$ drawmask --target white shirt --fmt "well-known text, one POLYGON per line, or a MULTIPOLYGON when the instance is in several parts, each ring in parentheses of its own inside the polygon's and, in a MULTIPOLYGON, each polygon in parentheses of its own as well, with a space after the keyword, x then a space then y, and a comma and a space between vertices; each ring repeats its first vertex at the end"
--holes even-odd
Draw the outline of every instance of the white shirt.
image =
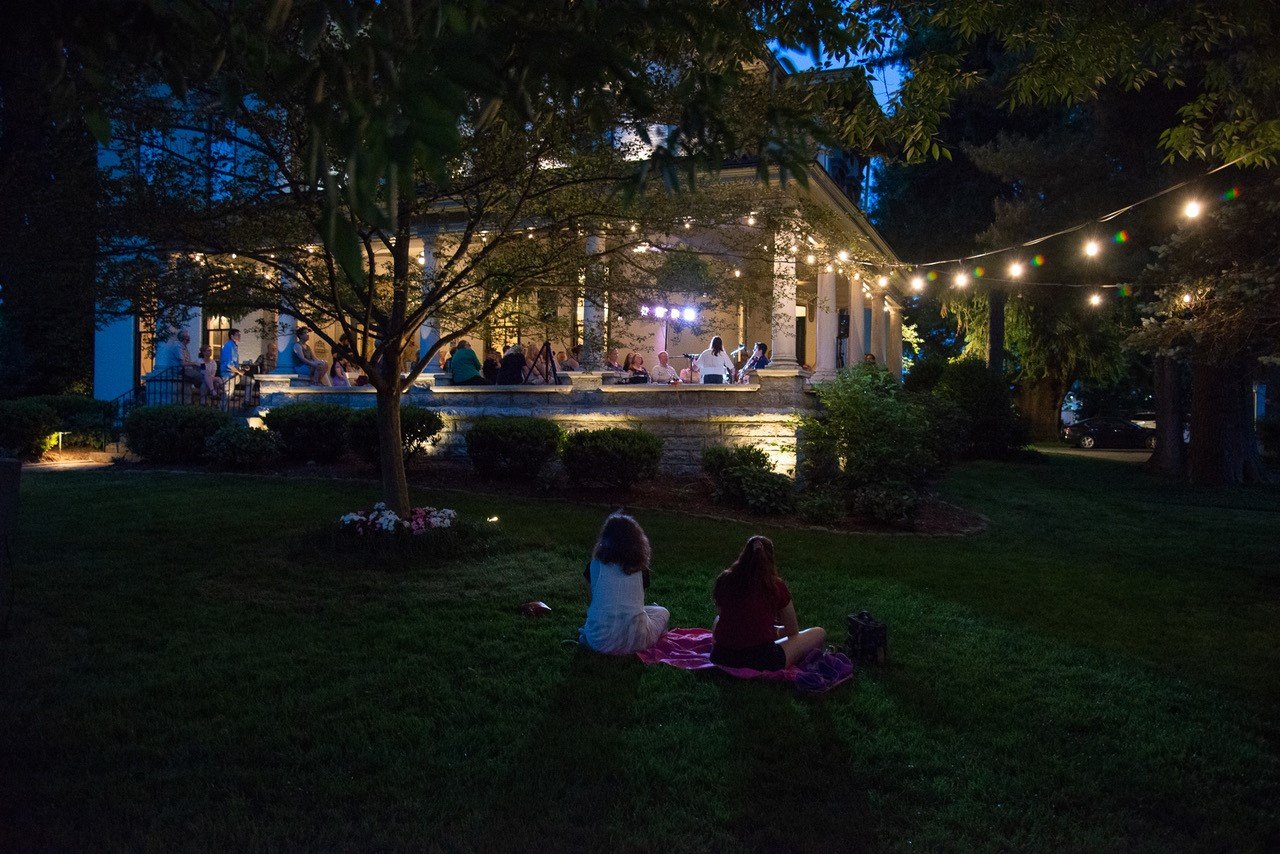
POLYGON ((156 348, 156 360, 155 369, 160 372, 172 368, 180 368, 188 362, 185 346, 177 338, 172 338, 156 348))
POLYGON ((650 381, 656 383, 668 383, 673 380, 678 378, 679 374, 676 368, 669 363, 664 367, 660 362, 649 370, 650 381))
POLYGON ((705 377, 710 374, 720 374, 726 377, 731 376, 735 365, 728 355, 727 351, 722 350, 720 354, 716 356, 709 347, 699 355, 695 363, 701 376, 705 377))
POLYGON ((586 621, 580 630, 580 641, 596 651, 609 654, 626 654, 649 648, 666 628, 665 609, 644 607, 643 572, 627 574, 616 564, 605 564, 593 559, 589 571, 591 594, 586 621))

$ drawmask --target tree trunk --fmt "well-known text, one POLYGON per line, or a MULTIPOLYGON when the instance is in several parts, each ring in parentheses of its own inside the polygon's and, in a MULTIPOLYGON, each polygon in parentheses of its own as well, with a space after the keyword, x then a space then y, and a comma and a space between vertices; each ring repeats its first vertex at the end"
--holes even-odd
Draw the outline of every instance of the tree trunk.
POLYGON ((1048 378, 1022 383, 1016 391, 1015 400, 1021 413, 1026 421, 1033 441, 1054 441, 1058 439, 1062 404, 1066 393, 1066 384, 1060 380, 1048 378))
MULTIPOLYGON (((1002 381, 1005 376, 1005 313, 1007 294, 999 285, 993 285, 988 294, 989 305, 987 361, 990 372, 1002 381)), ((1056 439, 1056 421, 1054 431, 1056 439)))
POLYGON ((1186 452, 1183 436, 1184 399, 1181 366, 1177 359, 1168 354, 1162 353, 1156 356, 1154 368, 1156 415, 1156 447, 1147 463, 1148 469, 1162 474, 1179 477, 1185 474, 1186 452))
POLYGON ((403 442, 401 430, 401 398, 398 387, 377 391, 377 419, 380 469, 383 501, 402 518, 407 518, 410 504, 403 452, 403 442))
POLYGON ((1191 417, 1191 441, 1189 451, 1189 475, 1193 485, 1220 488, 1241 482, 1243 473, 1233 458, 1233 424, 1236 419, 1235 383, 1231 364, 1197 359, 1192 364, 1191 417))
POLYGON ((1240 483, 1260 483, 1264 478, 1261 458, 1254 421, 1254 409, 1252 387, 1251 364, 1242 361, 1234 373, 1235 382, 1233 388, 1234 397, 1233 418, 1230 427, 1232 457, 1240 473, 1240 483))

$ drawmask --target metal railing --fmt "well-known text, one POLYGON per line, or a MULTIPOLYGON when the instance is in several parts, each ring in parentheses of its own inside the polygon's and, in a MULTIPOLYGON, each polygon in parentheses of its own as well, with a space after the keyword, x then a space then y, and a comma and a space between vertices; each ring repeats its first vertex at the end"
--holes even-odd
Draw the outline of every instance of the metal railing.
POLYGON ((260 358, 257 362, 246 365, 246 373, 239 377, 227 378, 228 390, 215 399, 202 394, 201 384, 186 376, 182 367, 174 367, 153 371, 141 380, 138 385, 111 401, 113 409, 113 427, 118 430, 129 413, 139 407, 169 404, 181 404, 211 407, 234 413, 248 413, 259 404, 259 383, 257 378, 263 366, 260 358))

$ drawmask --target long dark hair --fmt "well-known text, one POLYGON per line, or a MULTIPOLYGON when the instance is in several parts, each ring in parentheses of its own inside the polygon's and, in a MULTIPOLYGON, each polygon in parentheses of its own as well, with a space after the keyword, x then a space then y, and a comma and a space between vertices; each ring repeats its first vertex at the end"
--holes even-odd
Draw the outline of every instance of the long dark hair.
POLYGON ((723 350, 723 342, 721 336, 714 336, 711 341, 711 349, 714 355, 720 355, 723 350))
POLYGON ((767 537, 756 535, 748 539, 736 561, 718 576, 713 587, 713 599, 719 604, 725 596, 735 598, 743 595, 758 594, 770 595, 775 591, 778 578, 773 543, 767 537))
POLYGON ((650 543, 639 523, 630 515, 618 511, 607 517, 601 529, 593 553, 593 558, 603 563, 618 564, 626 574, 649 571, 651 555, 650 543))

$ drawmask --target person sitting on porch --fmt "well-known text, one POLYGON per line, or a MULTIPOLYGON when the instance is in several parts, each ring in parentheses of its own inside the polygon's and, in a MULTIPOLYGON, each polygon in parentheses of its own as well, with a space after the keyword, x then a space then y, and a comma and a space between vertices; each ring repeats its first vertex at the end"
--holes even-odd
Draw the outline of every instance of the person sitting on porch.
POLYGON ((498 385, 518 385, 524 382, 527 363, 525 355, 519 344, 512 344, 502 358, 496 381, 498 385))
POLYGON ((742 370, 746 372, 768 367, 771 361, 768 357, 767 352, 767 345, 762 342, 756 342, 753 353, 744 366, 742 370))
POLYGON ((200 362, 191 358, 189 348, 191 337, 189 331, 183 328, 176 330, 171 339, 157 349, 155 367, 156 371, 171 371, 185 382, 205 393, 206 379, 203 368, 200 362))
POLYGON ((558 368, 560 372, 571 370, 568 366, 568 357, 565 351, 556 351, 555 356, 558 368))
POLYGON ((669 354, 664 350, 657 353, 657 360, 658 364, 648 371, 651 382, 667 384, 677 382, 680 380, 679 373, 674 366, 669 363, 669 354))
POLYGON ((618 363, 618 353, 616 349, 611 349, 606 352, 606 357, 604 370, 616 372, 620 373, 624 370, 623 366, 618 363))
POLYGON ((646 384, 650 382, 650 376, 648 371, 646 370, 643 357, 638 354, 633 354, 629 357, 630 365, 628 371, 628 382, 631 384, 646 384))
POLYGON ((733 362, 724 349, 722 338, 714 335, 709 347, 698 356, 695 364, 701 376, 702 384, 718 384, 728 382, 732 377, 735 369, 733 362))
POLYGON ((224 380, 226 389, 234 391, 237 383, 244 374, 238 347, 242 332, 238 329, 232 328, 229 333, 227 341, 222 345, 218 367, 218 376, 224 380))
POLYGON ((351 385, 347 372, 347 364, 344 358, 335 358, 332 363, 329 373, 329 385, 336 388, 349 388, 351 385))
POLYGON ((774 547, 768 538, 757 535, 749 538, 735 563, 719 575, 713 586, 713 599, 719 612, 713 627, 714 642, 710 661, 722 666, 775 672, 798 663, 812 650, 822 648, 827 640, 825 630, 819 626, 801 630, 788 586, 777 574, 774 547))
POLYGON ((864 353, 863 364, 872 365, 877 365, 877 358, 872 352, 864 353))
POLYGON ((577 371, 581 370, 581 361, 582 345, 578 344, 570 348, 567 358, 561 359, 562 369, 568 371, 577 371))
POLYGON ((299 328, 296 333, 292 351, 295 361, 298 375, 317 385, 325 385, 327 378, 327 366, 324 360, 317 358, 309 344, 310 330, 305 328, 299 328))
POLYGON ((500 369, 501 361, 501 354, 497 350, 490 348, 487 353, 482 367, 482 371, 485 381, 489 384, 495 384, 497 380, 500 369))
POLYGON ((450 360, 450 385, 484 385, 488 384, 482 373, 482 366, 476 353, 467 340, 460 340, 450 360))
POLYGON ((644 605, 644 595, 650 580, 651 547, 643 529, 633 517, 617 511, 605 519, 585 574, 589 599, 586 620, 579 633, 579 642, 597 652, 615 655, 631 654, 652 646, 667 628, 670 617, 669 611, 660 605, 644 605))
POLYGON ((199 353, 199 361, 201 397, 202 402, 219 399, 223 396, 224 380, 217 376, 218 365, 212 358, 212 348, 207 345, 200 348, 199 353))

